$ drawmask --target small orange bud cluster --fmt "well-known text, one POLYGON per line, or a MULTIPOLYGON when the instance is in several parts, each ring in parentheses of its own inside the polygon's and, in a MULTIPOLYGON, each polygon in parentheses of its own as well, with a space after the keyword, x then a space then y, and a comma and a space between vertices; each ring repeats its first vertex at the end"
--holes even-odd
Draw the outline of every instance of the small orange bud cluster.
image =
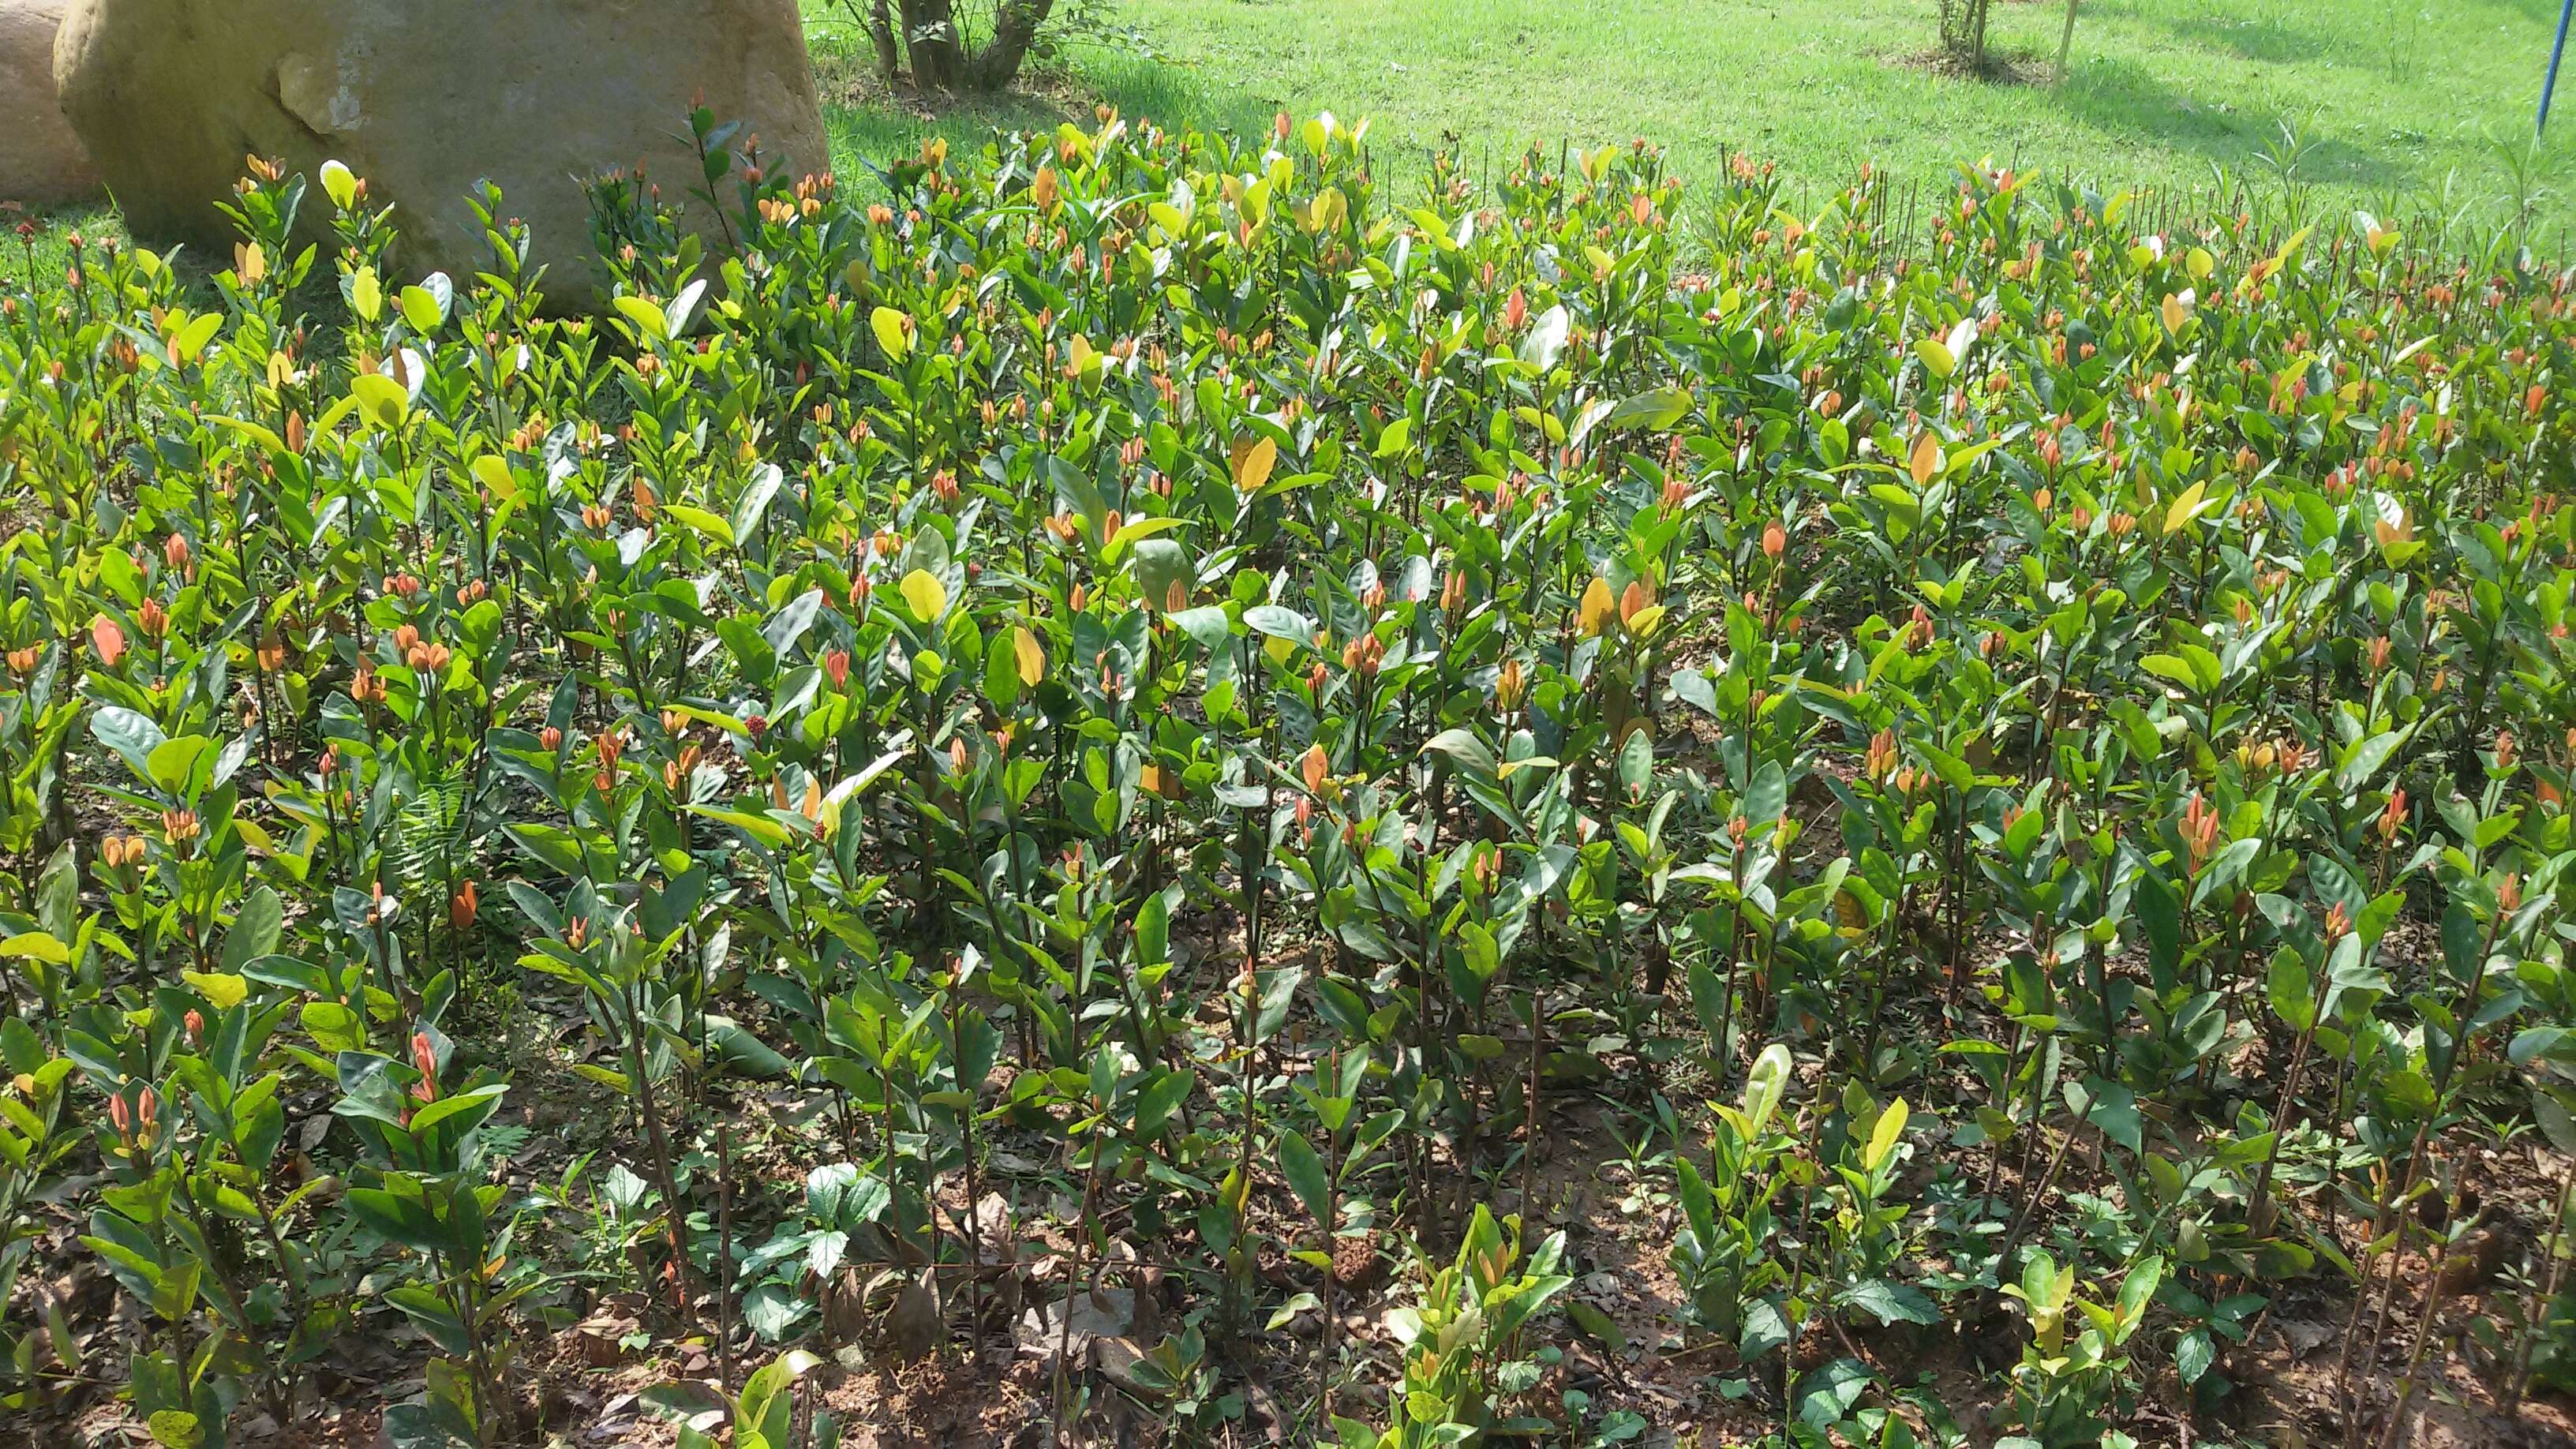
POLYGON ((2200 792, 2195 791, 2187 803, 2180 832, 2190 860, 2190 869, 2195 874, 2203 867, 2214 850, 2220 826, 2218 812, 2206 804, 2200 792))
POLYGON ((1884 728, 1873 736, 1865 753, 1862 770, 1862 777, 1872 782, 1885 782, 1897 767, 1900 758, 1893 728, 1884 728))
POLYGON ((405 624, 396 631, 396 641, 405 665, 417 673, 434 676, 444 671, 452 656, 447 646, 422 639, 416 629, 405 624))
POLYGON ((675 796, 681 794, 686 781, 692 778, 703 758, 703 748, 699 743, 692 741, 683 745, 675 758, 664 763, 663 778, 667 790, 675 796))
POLYGON ((420 1078, 413 1086, 411 1096, 424 1103, 434 1102, 438 1097, 438 1064, 434 1046, 427 1032, 414 1032, 409 1043, 413 1065, 420 1078))
POLYGON ((173 807, 162 810, 161 821, 165 840, 181 859, 189 858, 194 852, 195 843, 202 833, 202 824, 194 811, 185 808, 173 807))
POLYGON ((108 1105, 110 1121, 119 1138, 123 1155, 130 1155, 139 1150, 149 1150, 157 1135, 158 1102, 154 1090, 149 1084, 142 1086, 131 1104, 122 1088, 111 1096, 108 1105))

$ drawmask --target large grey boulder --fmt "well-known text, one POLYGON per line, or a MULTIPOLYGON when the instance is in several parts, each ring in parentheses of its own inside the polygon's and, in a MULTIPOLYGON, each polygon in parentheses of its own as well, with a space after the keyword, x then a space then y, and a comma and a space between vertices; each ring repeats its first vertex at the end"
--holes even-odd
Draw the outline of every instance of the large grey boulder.
MULTIPOLYGON (((367 181, 371 205, 395 204, 402 272, 444 271, 461 280, 489 263, 465 196, 487 177, 503 186, 506 213, 531 225, 532 259, 550 266, 550 293, 587 295, 591 241, 582 179, 613 169, 641 170, 706 228, 714 223, 688 194, 704 182, 686 134, 689 109, 700 103, 756 138, 770 170, 823 171, 830 159, 795 0, 70 0, 53 57, 60 102, 138 237, 192 242, 228 259, 234 234, 216 208, 254 154, 314 176, 323 160, 338 159, 367 181)), ((329 208, 317 184, 308 195, 304 221, 319 234, 329 208)))
POLYGON ((0 0, 0 200, 41 206, 73 199, 97 191, 98 177, 73 130, 56 103, 52 74, 56 36, 67 0, 0 0))

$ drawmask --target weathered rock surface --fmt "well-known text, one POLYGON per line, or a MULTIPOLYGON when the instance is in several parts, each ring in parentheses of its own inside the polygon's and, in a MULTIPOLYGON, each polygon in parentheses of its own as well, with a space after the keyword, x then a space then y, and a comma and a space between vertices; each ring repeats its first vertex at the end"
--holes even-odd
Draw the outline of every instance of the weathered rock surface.
POLYGON ((74 131, 57 106, 52 76, 55 41, 67 0, 0 0, 0 199, 43 206, 77 198, 97 190, 98 176, 74 131))
MULTIPOLYGON (((233 234, 216 207, 255 153, 312 177, 325 159, 338 159, 367 181, 372 205, 395 204, 401 272, 445 271, 460 280, 489 263, 466 197, 487 176, 505 190, 505 213, 529 222, 533 260, 550 266, 549 293, 588 295, 592 241, 582 179, 615 169, 640 170, 705 228, 714 225, 688 193, 704 183, 685 132, 693 102, 740 124, 771 170, 822 171, 830 159, 795 0, 71 0, 52 58, 61 105, 139 237, 192 242, 229 257, 233 234)), ((317 184, 302 219, 318 236, 330 212, 317 184)))

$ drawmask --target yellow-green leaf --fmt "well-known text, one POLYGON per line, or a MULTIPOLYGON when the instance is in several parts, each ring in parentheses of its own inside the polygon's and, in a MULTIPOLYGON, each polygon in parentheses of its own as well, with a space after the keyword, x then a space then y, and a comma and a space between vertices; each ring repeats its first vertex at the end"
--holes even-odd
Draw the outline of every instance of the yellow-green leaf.
POLYGON ((400 295, 400 307, 404 319, 414 332, 424 335, 436 331, 444 319, 443 310, 435 294, 421 286, 405 286, 400 295))
POLYGON ((319 169, 318 174, 326 194, 337 208, 346 211, 355 203, 358 180, 350 169, 343 163, 335 159, 325 161, 319 169))
POLYGON ((637 327, 642 336, 651 341, 665 340, 668 336, 667 319, 662 308, 636 296, 627 295, 614 298, 613 305, 616 311, 637 327))
POLYGON ((684 504, 664 504, 663 511, 701 533, 717 539, 729 546, 736 541, 730 523, 722 517, 708 510, 684 504))
POLYGON ((227 1010, 239 1004, 248 996, 248 983, 246 978, 237 974, 183 971, 181 976, 218 1010, 227 1010))
POLYGON ((1889 1104, 1878 1120, 1863 1156, 1862 1165, 1865 1171, 1876 1171, 1898 1144, 1909 1115, 1908 1106, 1901 1097, 1889 1104))
POLYGON ((69 961, 68 948, 54 936, 44 931, 32 931, 12 935, 0 941, 0 958, 31 959, 58 965, 69 961))
POLYGON ((485 454, 475 458, 472 468, 474 475, 499 502, 513 502, 520 496, 521 490, 514 474, 506 462, 498 454, 485 454))
POLYGON ((201 316, 186 317, 184 313, 171 333, 171 350, 175 360, 183 364, 195 362, 220 330, 223 320, 221 313, 209 313, 201 316))
POLYGON ((1043 680, 1046 670, 1046 657, 1040 642, 1026 626, 1015 626, 1013 632, 1013 646, 1015 655, 1017 675, 1024 686, 1033 687, 1043 680))
POLYGON ((935 576, 925 570, 915 569, 904 576, 899 586, 903 599, 916 618, 924 622, 935 621, 944 614, 949 599, 944 584, 935 576))
POLYGON ((368 418, 378 425, 387 428, 399 427, 408 411, 408 391, 402 384, 381 373, 361 373, 352 380, 351 395, 368 418))
POLYGON ((906 325, 909 320, 904 313, 892 307, 878 306, 871 315, 871 326, 881 348, 892 361, 901 362, 909 353, 912 337, 906 325))
POLYGON ((2194 483, 2182 493, 2174 498, 2167 511, 2163 526, 2164 534, 2171 535, 2187 525, 2210 506, 2211 501, 2206 499, 2206 479, 2194 483))

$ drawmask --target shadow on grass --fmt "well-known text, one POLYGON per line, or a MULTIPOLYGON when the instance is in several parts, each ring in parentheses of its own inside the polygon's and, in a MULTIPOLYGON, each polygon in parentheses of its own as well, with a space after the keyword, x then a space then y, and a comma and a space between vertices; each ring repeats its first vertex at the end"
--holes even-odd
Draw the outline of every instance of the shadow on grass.
MULTIPOLYGON (((2066 83, 2049 92, 2068 114, 2109 135, 2200 156, 2234 171, 2259 170, 2268 145, 2280 137, 2278 116, 2223 108, 2174 91, 2150 67, 2122 58, 2096 57, 2074 68, 2066 83)), ((2302 148, 2297 181, 2343 183, 2366 189, 2412 186, 2416 178, 2373 153, 2340 138, 2309 140, 2302 148)))
POLYGON ((925 138, 942 137, 954 148, 978 149, 997 132, 1050 130, 1067 121, 1093 126, 1096 106, 1107 104, 1132 123, 1149 120, 1165 129, 1228 130, 1246 136, 1268 129, 1274 108, 1259 97, 1212 82, 1193 66, 1104 46, 1082 46, 1054 69, 1024 76, 1020 87, 999 96, 966 98, 887 87, 874 72, 872 55, 832 38, 814 43, 813 55, 836 166, 856 157, 879 163, 918 151, 925 138))
POLYGON ((2291 26, 2277 15, 2231 19, 2207 12, 2185 16, 2157 15, 2158 22, 2180 41, 2208 50, 2263 64, 2295 64, 2317 60, 2345 47, 2342 41, 2291 26))

